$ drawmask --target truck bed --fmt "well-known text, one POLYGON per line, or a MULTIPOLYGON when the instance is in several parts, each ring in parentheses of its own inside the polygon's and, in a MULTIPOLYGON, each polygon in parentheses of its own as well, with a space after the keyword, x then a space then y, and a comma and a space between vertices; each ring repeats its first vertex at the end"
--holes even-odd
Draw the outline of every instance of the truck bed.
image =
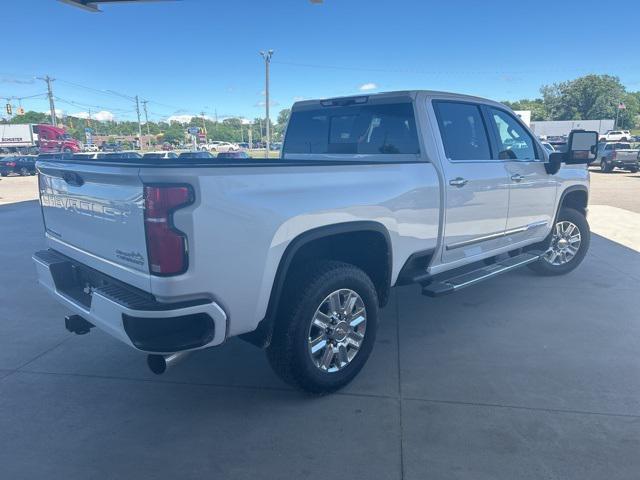
POLYGON ((151 294, 160 302, 177 302, 200 298, 224 299, 226 312, 235 320, 230 325, 229 336, 252 331, 264 316, 280 260, 289 244, 299 235, 324 226, 352 222, 370 222, 384 227, 389 234, 394 253, 391 280, 394 284, 401 268, 414 252, 435 248, 440 228, 440 182, 433 164, 415 159, 404 161, 380 161, 350 156, 352 160, 318 158, 146 161, 136 158, 131 161, 75 160, 52 155, 41 157, 37 165, 40 175, 40 191, 48 247, 87 266, 151 294), (188 242, 188 268, 183 274, 167 277, 154 275, 149 271, 144 223, 144 186, 165 184, 188 185, 194 192, 194 203, 173 213, 172 225, 185 235, 188 242))

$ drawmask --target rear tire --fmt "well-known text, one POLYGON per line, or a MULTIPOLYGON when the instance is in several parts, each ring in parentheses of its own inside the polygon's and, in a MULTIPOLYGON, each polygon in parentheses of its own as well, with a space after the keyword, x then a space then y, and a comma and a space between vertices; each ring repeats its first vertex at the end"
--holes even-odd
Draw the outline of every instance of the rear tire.
POLYGON ((590 242, 590 228, 584 215, 575 209, 563 207, 560 211, 549 239, 549 248, 541 258, 527 267, 541 275, 549 276, 562 275, 568 273, 577 267, 583 260, 588 250, 590 242))
POLYGON ((600 168, 603 173, 609 173, 613 170, 613 166, 610 164, 604 159, 602 159, 600 164, 600 168))
POLYGON ((349 383, 359 372, 367 361, 375 342, 378 318, 378 299, 374 284, 364 271, 350 264, 334 261, 319 261, 305 267, 303 271, 290 280, 283 293, 271 343, 267 350, 267 357, 272 368, 286 383, 308 392, 318 394, 333 392, 349 383))
POLYGON ((636 173, 640 170, 639 169, 638 167, 633 167, 629 168, 629 170, 631 173, 636 173))

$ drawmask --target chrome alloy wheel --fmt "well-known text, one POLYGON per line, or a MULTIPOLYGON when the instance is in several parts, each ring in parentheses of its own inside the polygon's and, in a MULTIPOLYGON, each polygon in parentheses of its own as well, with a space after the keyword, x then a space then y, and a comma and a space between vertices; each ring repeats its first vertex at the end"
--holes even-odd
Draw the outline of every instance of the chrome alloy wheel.
POLYGON ((563 265, 571 261, 579 251, 581 243, 581 234, 579 228, 573 223, 567 220, 556 223, 556 224, 549 249, 545 253, 543 257, 546 261, 553 265, 558 266, 563 265))
POLYGON ((366 309, 363 300, 355 291, 348 289, 341 289, 333 292, 324 299, 316 311, 308 332, 308 352, 315 366, 324 372, 333 373, 341 370, 351 363, 361 348, 365 336, 367 319, 366 309))

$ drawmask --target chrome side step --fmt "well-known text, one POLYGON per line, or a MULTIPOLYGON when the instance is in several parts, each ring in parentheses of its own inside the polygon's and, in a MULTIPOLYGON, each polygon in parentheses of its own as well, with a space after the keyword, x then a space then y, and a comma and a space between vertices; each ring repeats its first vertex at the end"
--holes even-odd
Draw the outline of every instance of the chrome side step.
POLYGON ((434 297, 445 295, 457 291, 461 289, 510 271, 538 260, 542 254, 540 251, 531 251, 507 258, 490 265, 485 266, 472 271, 455 276, 448 279, 436 280, 424 285, 422 289, 422 294, 427 296, 434 297))

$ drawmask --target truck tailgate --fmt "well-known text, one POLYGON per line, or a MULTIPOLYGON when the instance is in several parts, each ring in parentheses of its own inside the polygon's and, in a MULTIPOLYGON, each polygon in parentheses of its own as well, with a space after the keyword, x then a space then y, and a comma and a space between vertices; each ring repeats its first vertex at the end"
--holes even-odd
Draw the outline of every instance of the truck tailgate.
POLYGON ((639 150, 635 149, 620 149, 616 151, 616 160, 621 161, 628 162, 632 162, 638 159, 638 154, 639 150))
MULTIPOLYGON (((58 245, 69 248, 64 252, 95 267, 97 262, 108 264, 112 267, 121 267, 125 270, 148 274, 147 255, 144 219, 143 185, 139 177, 139 168, 129 167, 96 165, 68 162, 38 161, 40 196, 46 235, 54 249, 58 245)), ((143 278, 147 275, 136 275, 143 278)))

